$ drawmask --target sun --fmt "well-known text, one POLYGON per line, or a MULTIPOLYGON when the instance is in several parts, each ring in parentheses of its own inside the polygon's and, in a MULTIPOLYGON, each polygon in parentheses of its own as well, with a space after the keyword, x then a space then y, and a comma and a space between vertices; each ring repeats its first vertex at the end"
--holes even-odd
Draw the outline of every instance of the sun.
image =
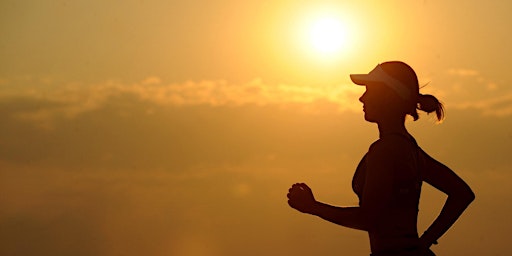
POLYGON ((293 33, 292 42, 295 47, 291 50, 297 50, 298 57, 316 67, 334 67, 338 65, 349 63, 357 57, 365 56, 365 53, 361 53, 361 49, 364 49, 367 40, 365 34, 365 22, 348 6, 327 5, 315 6, 311 5, 297 13, 296 20, 292 23, 287 23, 295 25, 289 31, 293 33))
POLYGON ((347 31, 346 27, 341 20, 335 17, 322 17, 312 21, 308 31, 308 35, 309 41, 314 50, 318 53, 323 54, 335 54, 340 52, 346 46, 347 40, 347 31))

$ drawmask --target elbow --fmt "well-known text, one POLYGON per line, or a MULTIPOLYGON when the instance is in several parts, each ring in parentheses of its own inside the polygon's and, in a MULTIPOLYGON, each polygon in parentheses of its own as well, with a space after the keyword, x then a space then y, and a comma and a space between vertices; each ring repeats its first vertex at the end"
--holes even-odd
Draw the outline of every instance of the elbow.
POLYGON ((474 192, 468 187, 466 187, 466 188, 453 195, 454 200, 455 199, 462 204, 464 204, 467 206, 473 202, 475 200, 476 196, 474 192))
POLYGON ((468 204, 468 205, 475 200, 476 196, 474 192, 473 192, 469 186, 465 186, 467 187, 462 191, 464 191, 462 197, 468 204))
POLYGON ((466 197, 467 197, 468 204, 474 201, 476 197, 475 193, 470 189, 469 189, 468 193, 466 197))

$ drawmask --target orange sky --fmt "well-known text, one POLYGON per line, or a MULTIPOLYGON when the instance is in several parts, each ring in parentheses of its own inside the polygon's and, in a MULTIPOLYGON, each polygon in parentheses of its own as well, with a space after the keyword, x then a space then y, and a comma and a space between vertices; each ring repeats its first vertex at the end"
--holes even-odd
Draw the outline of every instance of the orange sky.
MULTIPOLYGON (((438 126, 425 114, 418 122, 407 121, 410 130, 425 150, 452 168, 472 186, 478 198, 433 250, 440 255, 506 255, 512 200, 509 148, 512 144, 512 124, 511 53, 510 15, 511 3, 504 1, 351 1, 139 1, 4 1, 0 2, 0 152, 0 255, 162 255, 185 256, 278 255, 369 255, 367 235, 293 212, 286 204, 287 186, 300 180, 309 183, 319 200, 339 205, 352 205, 358 202, 350 187, 354 167, 378 134, 375 125, 364 122, 358 97, 364 89, 350 85, 348 74, 370 71, 377 63, 389 60, 404 60, 416 70, 425 92, 438 96, 447 106, 447 120, 438 126), (339 17, 349 29, 346 47, 336 54, 321 56, 312 49, 304 36, 309 21, 324 14, 339 17)), ((425 185, 420 208, 419 230, 423 230, 438 213, 445 196, 425 185)))

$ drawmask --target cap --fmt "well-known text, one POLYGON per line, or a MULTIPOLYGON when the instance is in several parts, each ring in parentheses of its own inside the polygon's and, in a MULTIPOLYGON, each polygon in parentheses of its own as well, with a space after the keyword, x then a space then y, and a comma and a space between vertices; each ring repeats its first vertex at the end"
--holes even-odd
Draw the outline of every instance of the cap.
MULTIPOLYGON (((406 64, 402 62, 387 62, 382 64, 378 64, 370 73, 366 74, 351 74, 350 77, 353 82, 358 85, 366 85, 370 82, 379 82, 384 84, 390 88, 394 91, 403 99, 409 101, 415 99, 414 94, 410 87, 406 84, 386 72, 382 67, 382 65, 390 65, 393 63, 399 63, 403 64, 415 75, 414 71, 406 64)), ((416 87, 419 85, 415 85, 416 87)))

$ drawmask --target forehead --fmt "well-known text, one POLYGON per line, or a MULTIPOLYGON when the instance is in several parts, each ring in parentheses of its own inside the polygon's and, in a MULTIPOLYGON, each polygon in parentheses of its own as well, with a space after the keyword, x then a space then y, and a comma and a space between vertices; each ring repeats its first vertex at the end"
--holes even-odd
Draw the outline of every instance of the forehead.
POLYGON ((367 91, 376 91, 374 92, 383 91, 387 91, 389 89, 385 84, 378 82, 369 82, 365 84, 365 86, 367 91))
POLYGON ((390 88, 384 84, 382 83, 369 83, 365 85, 366 90, 365 93, 372 98, 381 99, 387 98, 396 93, 390 88))

